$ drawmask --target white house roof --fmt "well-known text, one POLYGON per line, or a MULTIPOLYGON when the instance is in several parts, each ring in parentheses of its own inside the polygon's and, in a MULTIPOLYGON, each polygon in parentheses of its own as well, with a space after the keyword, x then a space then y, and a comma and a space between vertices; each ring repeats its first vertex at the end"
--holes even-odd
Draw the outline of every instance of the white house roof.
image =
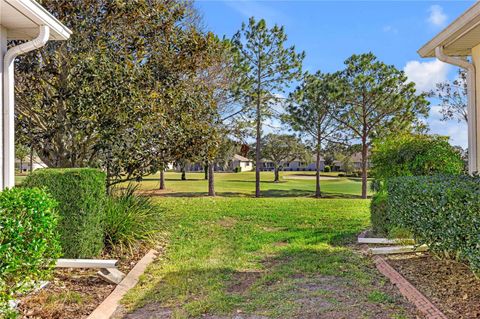
POLYGON ((467 56, 471 54, 471 49, 480 43, 480 2, 477 2, 466 11, 442 31, 418 50, 419 55, 422 57, 435 57, 435 47, 443 46, 445 54, 451 56, 467 56))
POLYGON ((236 154, 233 157, 234 160, 236 160, 244 162, 250 162, 253 161, 249 159, 240 155, 236 154))
POLYGON ((30 40, 36 37, 39 31, 39 26, 48 26, 50 29, 50 40, 67 40, 70 36, 72 32, 34 0, 0 0, 0 24, 8 30, 8 40, 30 40))

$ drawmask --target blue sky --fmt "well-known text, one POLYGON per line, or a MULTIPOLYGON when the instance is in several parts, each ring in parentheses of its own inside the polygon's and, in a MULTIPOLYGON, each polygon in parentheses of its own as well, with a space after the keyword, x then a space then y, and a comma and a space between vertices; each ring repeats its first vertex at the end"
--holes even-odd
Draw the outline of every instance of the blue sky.
MULTIPOLYGON (((416 52, 421 46, 473 4, 473 1, 301 1, 270 1, 230 0, 223 1, 197 0, 196 5, 203 16, 207 29, 221 36, 231 37, 250 16, 266 19, 268 25, 279 24, 284 25, 291 45, 307 53, 303 68, 312 72, 319 70, 331 72, 342 68, 343 61, 354 53, 372 52, 384 62, 395 65, 400 69, 405 70, 410 79, 416 82, 418 90, 427 90, 433 88, 434 84, 455 77, 456 69, 439 61, 420 58, 416 52)), ((432 101, 432 110, 428 121, 432 133, 450 135, 452 144, 466 147, 467 141, 466 125, 453 121, 441 122, 436 101, 432 101)))

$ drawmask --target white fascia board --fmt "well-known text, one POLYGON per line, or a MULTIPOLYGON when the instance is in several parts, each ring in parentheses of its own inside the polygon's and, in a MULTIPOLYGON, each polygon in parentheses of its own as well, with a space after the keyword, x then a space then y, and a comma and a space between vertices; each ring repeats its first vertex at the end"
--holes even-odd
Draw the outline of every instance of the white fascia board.
POLYGON ((430 57, 435 57, 435 48, 441 46, 446 46, 452 43, 470 31, 474 28, 480 25, 480 2, 475 2, 471 7, 428 42, 425 44, 417 51, 420 56, 425 58, 430 57))
POLYGON ((34 0, 2 0, 4 1, 16 9, 31 20, 38 24, 38 26, 42 25, 49 26, 51 33, 51 40, 67 40, 73 32, 65 26, 49 12, 34 0))

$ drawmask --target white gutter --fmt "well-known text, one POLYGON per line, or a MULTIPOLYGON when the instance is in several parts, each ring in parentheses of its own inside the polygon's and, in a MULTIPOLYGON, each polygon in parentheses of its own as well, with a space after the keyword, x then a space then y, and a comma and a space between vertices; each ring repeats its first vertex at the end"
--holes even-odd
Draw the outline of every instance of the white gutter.
POLYGON ((35 39, 11 48, 7 51, 4 57, 4 73, 3 90, 4 100, 2 113, 3 119, 3 141, 0 138, 0 149, 3 149, 3 157, 0 161, 0 166, 3 167, 3 179, 0 183, 0 189, 15 187, 15 126, 14 89, 14 64, 15 58, 22 54, 26 53, 39 48, 45 45, 49 39, 51 29, 47 26, 40 26, 38 35, 35 39))
POLYGON ((475 65, 469 62, 465 59, 445 55, 443 46, 439 46, 435 48, 435 55, 440 61, 454 65, 467 70, 467 80, 468 104, 467 108, 468 120, 468 169, 470 174, 478 172, 479 168, 477 162, 477 144, 479 138, 477 128, 476 100, 475 65))

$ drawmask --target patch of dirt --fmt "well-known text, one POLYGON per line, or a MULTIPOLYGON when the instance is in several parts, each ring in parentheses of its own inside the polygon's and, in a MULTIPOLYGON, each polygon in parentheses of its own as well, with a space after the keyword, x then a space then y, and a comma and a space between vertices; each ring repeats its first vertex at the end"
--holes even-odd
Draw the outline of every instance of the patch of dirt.
POLYGON ((227 287, 227 292, 229 293, 242 294, 246 292, 253 284, 256 281, 262 276, 262 272, 248 271, 246 272, 239 272, 235 273, 230 284, 227 287))
POLYGON ((450 260, 442 260, 435 257, 430 254, 426 253, 424 254, 408 255, 389 258, 388 262, 431 301, 448 317, 454 319, 480 318, 480 281, 474 275, 467 265, 450 260))
MULTIPOLYGON (((46 287, 36 292, 28 294, 20 299, 19 310, 22 319, 78 319, 85 318, 112 292, 116 285, 107 283, 97 275, 98 269, 57 269, 54 273, 54 277, 46 287)), ((119 259, 119 270, 127 274, 135 265, 148 251, 147 247, 139 246, 130 256, 125 254, 121 255, 112 253, 103 255, 101 259, 119 259)))
MULTIPOLYGON (((157 303, 150 303, 143 307, 138 309, 133 312, 129 314, 125 314, 122 319, 168 319, 172 318, 173 313, 170 308, 163 307, 157 303)), ((122 317, 117 317, 120 318, 122 317)))
POLYGON ((223 227, 226 228, 231 228, 235 226, 237 222, 238 221, 234 218, 230 217, 226 217, 220 220, 219 220, 218 224, 223 227))
POLYGON ((313 276, 315 277, 302 279, 297 285, 295 290, 295 294, 303 297, 294 301, 299 305, 295 318, 315 319, 318 318, 332 319, 361 318, 389 319, 398 314, 401 313, 402 309, 406 309, 406 318, 415 318, 415 311, 399 294, 392 285, 384 285, 376 284, 378 291, 392 297, 390 301, 376 303, 368 300, 369 290, 347 279, 334 276, 313 276))

